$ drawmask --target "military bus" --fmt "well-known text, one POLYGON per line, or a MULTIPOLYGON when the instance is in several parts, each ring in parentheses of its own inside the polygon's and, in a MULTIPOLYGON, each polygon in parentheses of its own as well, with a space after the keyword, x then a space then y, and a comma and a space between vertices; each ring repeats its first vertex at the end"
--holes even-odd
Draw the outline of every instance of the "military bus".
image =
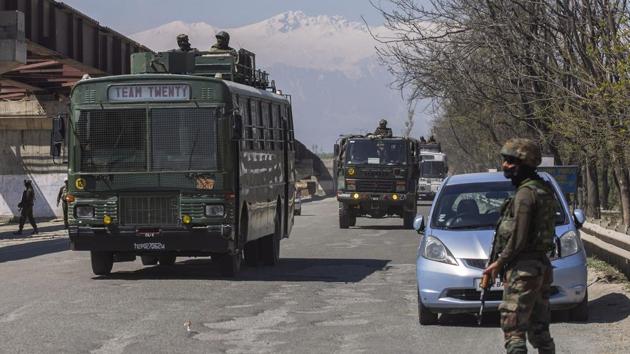
POLYGON ((345 229, 351 226, 355 226, 357 217, 369 216, 373 218, 382 218, 388 216, 402 217, 405 228, 412 228, 413 222, 416 215, 417 186, 418 178, 418 143, 415 139, 400 137, 390 137, 371 134, 366 135, 348 135, 340 137, 334 147, 334 174, 337 180, 336 192, 339 205, 339 227, 345 229))
POLYGON ((173 265, 178 256, 210 256, 224 276, 236 276, 243 260, 249 265, 273 265, 279 262, 280 240, 289 236, 293 223, 295 188, 294 161, 295 147, 290 97, 275 89, 265 72, 255 69, 255 54, 241 49, 237 55, 184 52, 144 53, 133 54, 131 60, 132 74, 80 80, 72 90, 68 127, 69 235, 72 249, 90 251, 92 270, 97 276, 110 274, 114 262, 135 260, 140 255, 143 265, 173 265))

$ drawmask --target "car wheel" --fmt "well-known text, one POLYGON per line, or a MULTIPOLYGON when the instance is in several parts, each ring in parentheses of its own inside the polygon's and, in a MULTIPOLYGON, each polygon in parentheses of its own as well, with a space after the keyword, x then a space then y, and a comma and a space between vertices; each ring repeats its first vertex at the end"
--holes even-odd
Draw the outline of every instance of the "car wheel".
POLYGON ((143 265, 147 266, 152 265, 156 265, 158 262, 158 257, 154 256, 147 255, 143 255, 142 257, 141 255, 141 261, 143 265))
POLYGON ((588 321, 588 291, 587 289, 584 298, 580 304, 576 307, 570 310, 569 311, 569 316, 571 321, 584 322, 588 321))
POLYGON ((426 307, 422 304, 419 292, 418 290, 418 311, 419 321, 420 325, 433 325, 438 323, 438 314, 432 312, 426 307))
POLYGON ((110 274, 113 266, 113 252, 107 252, 91 251, 91 264, 94 275, 105 276, 110 274))

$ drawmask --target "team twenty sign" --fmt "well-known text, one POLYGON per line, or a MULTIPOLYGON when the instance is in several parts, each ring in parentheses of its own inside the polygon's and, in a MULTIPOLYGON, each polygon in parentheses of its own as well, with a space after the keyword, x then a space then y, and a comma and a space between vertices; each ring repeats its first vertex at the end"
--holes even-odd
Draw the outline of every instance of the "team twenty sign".
POLYGON ((115 85, 108 88, 108 100, 114 102, 133 102, 156 101, 186 101, 190 99, 190 86, 185 84, 154 84, 150 85, 115 85))

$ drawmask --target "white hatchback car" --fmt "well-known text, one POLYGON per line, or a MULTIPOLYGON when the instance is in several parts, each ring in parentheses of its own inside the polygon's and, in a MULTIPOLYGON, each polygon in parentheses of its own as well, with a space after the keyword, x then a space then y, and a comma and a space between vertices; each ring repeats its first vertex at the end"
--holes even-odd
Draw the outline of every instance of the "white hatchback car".
MULTIPOLYGON (((445 180, 434 201, 427 219, 422 216, 416 218, 414 227, 421 235, 417 258, 418 305, 420 325, 437 323, 438 313, 478 312, 480 305, 480 293, 479 282, 490 251, 495 226, 499 217, 499 209, 503 201, 515 193, 515 187, 500 173, 477 173, 451 176, 445 180)), ((550 302, 553 309, 568 309, 572 320, 587 321, 588 307, 586 256, 578 230, 585 221, 583 212, 577 208, 572 214, 566 200, 554 178, 546 173, 538 173, 553 186, 556 196, 556 224, 557 250, 551 257, 554 273, 550 302)), ((501 301, 503 290, 502 285, 498 279, 491 289, 485 309, 496 311, 501 301)))

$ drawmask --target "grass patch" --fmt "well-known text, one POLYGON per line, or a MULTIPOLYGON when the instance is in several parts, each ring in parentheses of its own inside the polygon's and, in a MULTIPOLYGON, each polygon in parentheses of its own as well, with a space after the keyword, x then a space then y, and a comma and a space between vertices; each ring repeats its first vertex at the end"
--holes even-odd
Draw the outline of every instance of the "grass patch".
POLYGON ((620 271, 615 267, 596 257, 592 256, 587 258, 587 267, 596 271, 602 275, 600 275, 601 279, 599 280, 609 283, 618 283, 623 284, 626 290, 630 291, 630 280, 620 271))

